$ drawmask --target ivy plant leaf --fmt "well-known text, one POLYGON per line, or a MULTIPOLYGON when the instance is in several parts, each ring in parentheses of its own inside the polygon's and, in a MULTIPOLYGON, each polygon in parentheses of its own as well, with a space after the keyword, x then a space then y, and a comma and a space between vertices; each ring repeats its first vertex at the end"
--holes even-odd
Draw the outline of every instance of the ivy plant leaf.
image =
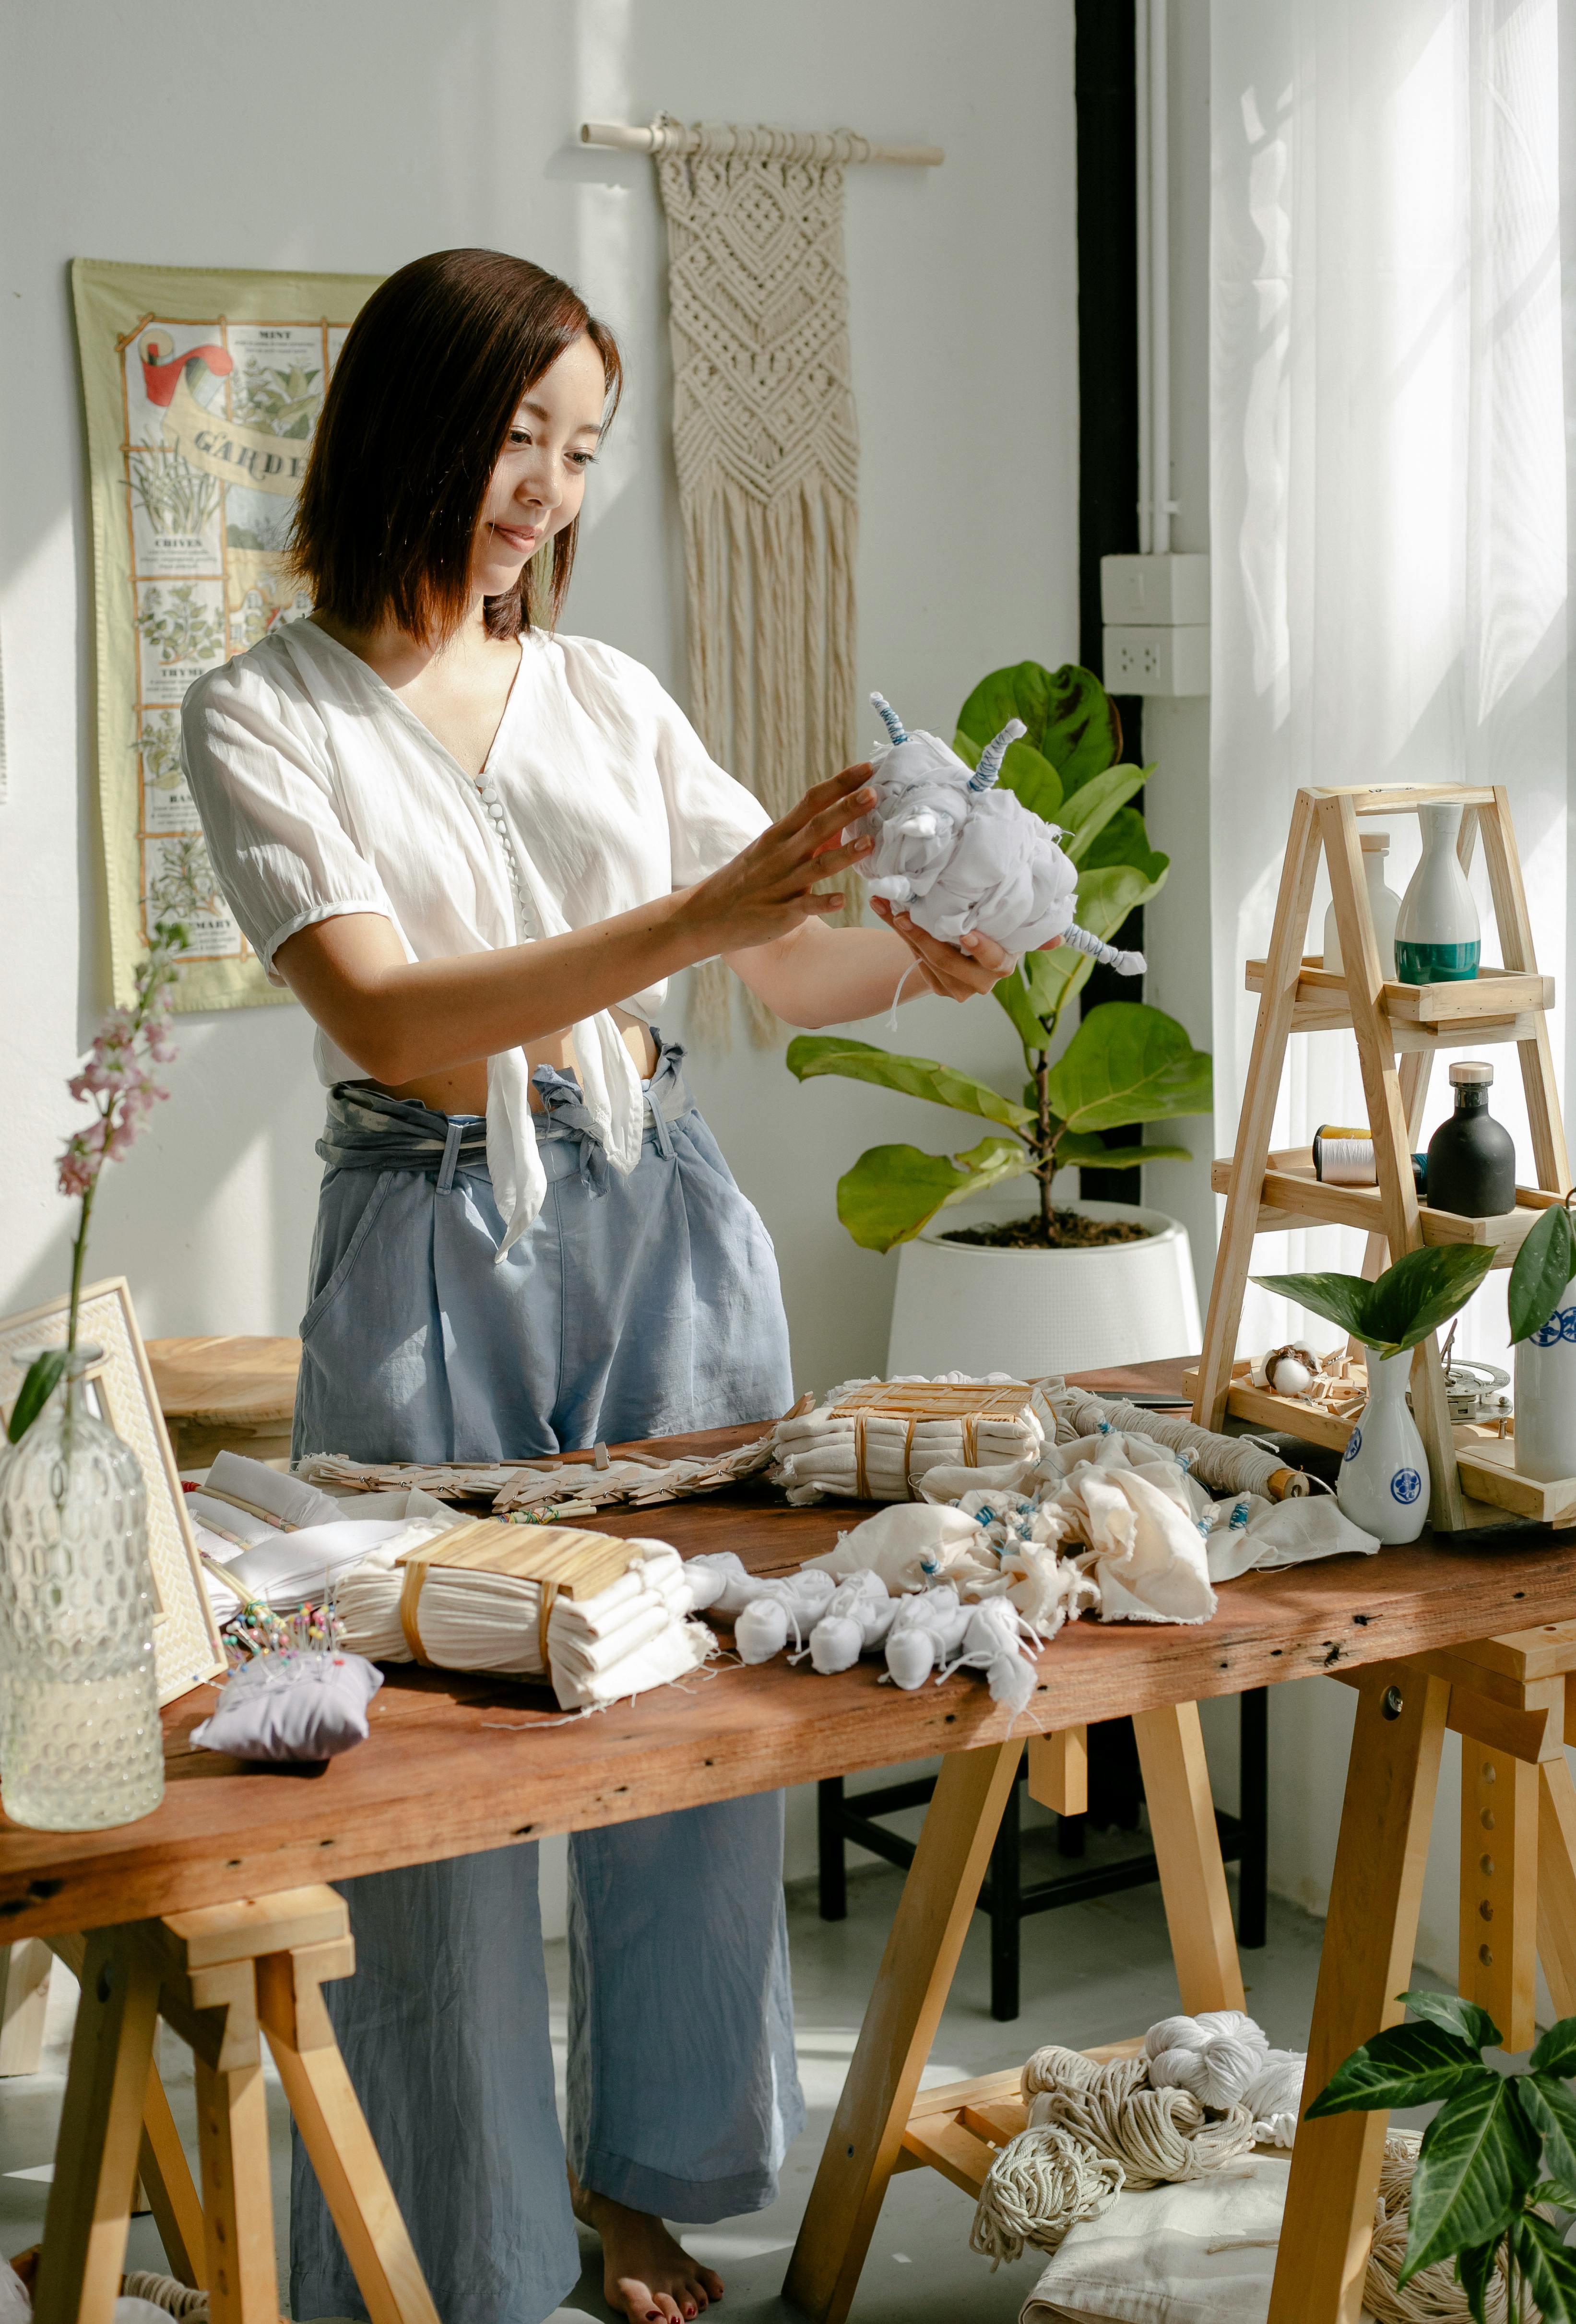
POLYGON ((1162 1159, 1190 1159, 1192 1150, 1175 1145, 1162 1144, 1107 1147, 1097 1135, 1068 1132, 1056 1143, 1055 1155, 1057 1167, 1076 1166, 1103 1168, 1127 1168, 1162 1159))
POLYGON ((1457 1245, 1427 1247, 1405 1254, 1380 1275, 1372 1286, 1369 1304, 1369 1326, 1378 1335, 1373 1343, 1387 1354, 1412 1347, 1434 1332, 1462 1306, 1490 1269, 1495 1253, 1489 1245, 1457 1245))
POLYGON ((1564 2242, 1558 2226, 1531 2212, 1516 2218, 1511 2230, 1511 2249, 1528 2296, 1547 2324, 1576 2324, 1576 2255, 1564 2242))
POLYGON ((1501 2045, 1501 2032, 1485 2009, 1458 1995, 1425 1990, 1408 1990, 1396 1997, 1416 2019, 1434 2024, 1455 2035, 1473 2051, 1501 2045))
POLYGON ((837 1182, 837 1215, 855 1243, 882 1252, 916 1237, 943 1206, 979 1193, 1028 1167, 1027 1150, 1007 1140, 989 1139, 958 1157, 935 1156, 906 1144, 880 1146, 868 1149, 837 1182))
POLYGON ((943 1207, 958 1204, 1031 1170, 1034 1157, 1019 1140, 988 1138, 974 1148, 953 1156, 954 1166, 969 1173, 969 1180, 945 1196, 943 1207))
POLYGON ((1410 2227, 1405 2262, 1396 2280, 1401 2286, 1424 2266, 1503 2235, 1522 2212, 1524 2201, 1538 2176, 1539 2142, 1519 2102, 1515 2081, 1479 2065, 1466 2069, 1457 2088, 1425 2129, 1410 2191, 1410 2227))
POLYGON ((1545 1325, 1556 1310, 1576 1269, 1576 1233, 1566 1208, 1562 1204, 1544 1211, 1521 1245, 1510 1269, 1507 1300, 1511 1340, 1516 1343, 1529 1338, 1545 1325))
POLYGON ((825 1074, 836 1074, 863 1081, 969 1112, 1011 1129, 1032 1119, 1027 1109, 968 1074, 931 1060, 887 1052, 878 1047, 839 1036, 798 1036, 788 1044, 785 1060, 789 1070, 802 1080, 825 1074))
POLYGON ((1110 1002, 1086 1016, 1049 1074, 1048 1092, 1054 1110, 1074 1132, 1123 1128, 1147 1120, 1204 1113, 1212 1106, 1212 1061, 1207 1054, 1194 1050, 1184 1028, 1162 1011, 1140 1003, 1110 1002))
POLYGON ((1019 964, 1010 974, 1000 980, 992 988, 992 995, 1012 1022, 1028 1059, 1047 1045, 1046 1028, 1035 1006, 1025 975, 1023 964, 1019 964))
POLYGON ((1124 764, 1110 768, 1085 782, 1068 798, 1063 813, 1064 850, 1074 862, 1082 862, 1092 844, 1113 817, 1143 786, 1155 770, 1124 764))
POLYGON ((1543 2168, 1550 2178, 1566 2185, 1576 2184, 1576 2097, 1564 2081, 1535 2070, 1517 2078, 1518 2093, 1530 2124, 1543 2140, 1543 2168))
POLYGON ((12 1443, 19 1443, 43 1408, 65 1371, 68 1358, 65 1349, 45 1351, 31 1362, 14 1404, 7 1425, 7 1438, 12 1443))
POLYGON ((1475 2048, 1434 2024, 1423 2023, 1401 2024, 1382 2030, 1344 2061, 1326 2086, 1305 2109, 1306 2118, 1313 2119, 1345 2112, 1420 2105, 1451 2098, 1466 2076, 1483 2070, 1475 2048))
POLYGON ((1089 844, 1080 859, 1083 870, 1092 871, 1123 864, 1130 865, 1157 888, 1164 881, 1170 859, 1151 848, 1143 816, 1136 807, 1125 807, 1118 810, 1089 844))
POLYGON ((1401 1353, 1435 1331, 1464 1305, 1491 1267, 1494 1254, 1491 1246, 1458 1244, 1426 1248, 1405 1255, 1371 1284, 1349 1275, 1320 1272, 1251 1278, 1258 1284, 1337 1323, 1383 1358, 1401 1353))
POLYGON ((1465 2293, 1475 2324, 1488 2324, 1487 2296, 1495 2273, 1495 2262, 1502 2239, 1497 2237, 1480 2245, 1465 2248, 1456 2255, 1456 2273, 1465 2293))
POLYGON ((1027 728, 1026 742, 1055 769, 1061 779, 1064 800, 1069 798, 1082 784, 1116 763, 1121 754, 1120 718, 1100 680, 1090 671, 1070 663, 1052 671, 1037 662, 1028 661, 991 673, 973 689, 958 715, 957 726, 982 746, 1012 717, 1022 718, 1027 728))
POLYGON ((1576 2016, 1568 2016, 1559 2020, 1546 2030, 1530 2053, 1529 2067, 1535 2073, 1568 2076, 1576 2071, 1576 2016))

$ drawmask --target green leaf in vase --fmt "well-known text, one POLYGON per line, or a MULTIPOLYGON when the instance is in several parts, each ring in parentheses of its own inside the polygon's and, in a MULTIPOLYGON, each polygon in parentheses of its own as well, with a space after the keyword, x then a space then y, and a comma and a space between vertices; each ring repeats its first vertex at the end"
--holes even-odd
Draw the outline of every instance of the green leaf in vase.
POLYGON ((1545 1210, 1523 1241, 1511 1268, 1507 1296, 1512 1342, 1525 1342, 1543 1328, 1554 1314, 1576 1269, 1576 1231, 1563 1204, 1545 1210))
POLYGON ((41 1412, 63 1374, 68 1361, 67 1350, 50 1350, 34 1358, 27 1370, 11 1412, 7 1426, 8 1442, 18 1443, 41 1412))

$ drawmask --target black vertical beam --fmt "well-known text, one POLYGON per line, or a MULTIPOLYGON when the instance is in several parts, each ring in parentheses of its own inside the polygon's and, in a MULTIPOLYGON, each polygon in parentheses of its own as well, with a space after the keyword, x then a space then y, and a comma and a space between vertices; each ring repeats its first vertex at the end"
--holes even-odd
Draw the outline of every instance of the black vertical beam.
MULTIPOLYGON (((1100 563, 1102 555, 1137 551, 1138 454, 1135 27, 1132 0, 1074 0, 1080 422, 1080 659, 1085 667, 1102 675, 1100 563)), ((1140 1201, 1141 1173, 1083 1169, 1079 1176, 1085 1199, 1140 1201)), ((1107 1001, 1140 999, 1142 984, 1096 964, 1081 994, 1083 1013, 1107 1001)), ((1141 698, 1118 698, 1126 761, 1142 762, 1141 698)), ((1142 909, 1131 913, 1115 940, 1128 949, 1143 945, 1142 909)), ((1108 1133, 1108 1143, 1132 1142, 1132 1130, 1108 1133)))
POLYGON ((1019 1781, 1015 1781, 1009 1790, 991 1853, 988 1894, 991 1941, 991 2015, 995 2022, 1013 2022, 1020 2013, 1020 1847, 1019 1781))
POLYGON ((846 1887, 845 1838, 843 1825, 843 1777, 836 1775, 820 1779, 817 1788, 818 1857, 818 1903, 820 1918, 833 1923, 847 1917, 846 1887))
POLYGON ((1238 1926, 1239 1944, 1245 1949, 1260 1948, 1267 1942, 1267 1688, 1246 1690, 1240 1697, 1239 1815, 1240 1829, 1238 1926))

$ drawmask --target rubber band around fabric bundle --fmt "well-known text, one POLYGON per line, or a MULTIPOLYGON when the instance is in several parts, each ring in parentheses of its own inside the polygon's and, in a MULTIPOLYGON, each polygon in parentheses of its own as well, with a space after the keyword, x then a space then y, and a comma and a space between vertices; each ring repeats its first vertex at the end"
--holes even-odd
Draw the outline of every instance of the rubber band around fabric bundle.
POLYGON ((538 1583, 540 1592, 538 1631, 542 1669, 548 1670, 548 1631, 553 1604, 559 1592, 570 1598, 594 1597, 622 1578, 648 1545, 574 1528, 548 1526, 523 1526, 485 1519, 461 1526, 407 1550, 394 1562, 403 1569, 404 1577, 398 1610, 401 1628, 415 1662, 429 1668, 434 1665, 420 1639, 418 1611, 424 1582, 432 1566, 485 1571, 538 1583))
POLYGON ((899 1418, 907 1422, 902 1466, 906 1499, 918 1499, 911 1476, 913 1442, 916 1425, 923 1420, 955 1419, 963 1428, 963 1464, 972 1468, 978 1464, 978 1427, 982 1420, 996 1416, 1015 1417, 1028 1407, 1032 1394, 1028 1384, 1014 1382, 986 1388, 975 1383, 873 1383, 849 1392, 829 1411, 828 1418, 853 1418, 856 1499, 871 1499, 867 1469, 866 1425, 871 1417, 899 1418))

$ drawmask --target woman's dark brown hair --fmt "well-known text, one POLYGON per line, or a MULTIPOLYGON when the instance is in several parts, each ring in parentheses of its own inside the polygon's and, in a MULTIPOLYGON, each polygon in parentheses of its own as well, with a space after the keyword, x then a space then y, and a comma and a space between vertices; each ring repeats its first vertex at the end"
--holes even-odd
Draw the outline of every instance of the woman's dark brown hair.
MULTIPOLYGON (((295 512, 290 552, 294 573, 312 589, 316 604, 355 630, 373 630, 390 618, 412 636, 438 640, 453 632, 468 610, 473 543, 490 481, 521 398, 568 346, 585 334, 600 353, 607 380, 610 421, 622 382, 617 343, 568 284, 527 261, 484 248, 435 253, 404 266, 375 290, 352 325, 331 377, 295 512)), ((515 590, 484 601, 488 633, 507 638, 531 625, 533 609, 556 622, 574 563, 577 521, 553 537, 550 582, 527 566, 515 590)))

